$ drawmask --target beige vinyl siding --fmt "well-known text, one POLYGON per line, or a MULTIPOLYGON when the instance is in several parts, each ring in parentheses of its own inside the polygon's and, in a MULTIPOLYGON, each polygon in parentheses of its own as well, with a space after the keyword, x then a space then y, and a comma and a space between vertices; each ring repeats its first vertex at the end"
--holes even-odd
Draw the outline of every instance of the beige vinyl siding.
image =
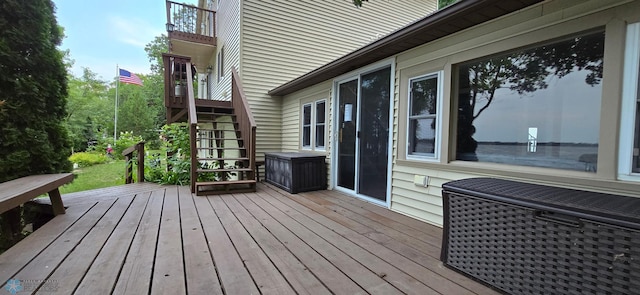
POLYGON ((332 104, 331 93, 332 95, 332 81, 329 80, 324 82, 288 95, 282 98, 282 151, 287 152, 303 152, 323 154, 326 155, 327 173, 328 184, 332 183, 330 174, 331 136, 333 117, 331 116, 332 104), (319 151, 301 150, 301 122, 302 106, 307 103, 311 103, 324 99, 326 103, 325 144, 325 151, 319 151))
POLYGON ((357 9, 350 0, 332 1, 268 1, 248 0, 242 2, 241 13, 241 74, 247 97, 258 125, 257 134, 257 158, 261 160, 264 152, 272 151, 291 150, 292 145, 298 145, 290 138, 282 139, 290 134, 293 123, 290 118, 283 119, 282 99, 270 97, 267 92, 276 87, 342 56, 434 11, 436 7, 436 1, 413 0, 400 3, 393 1, 372 1, 365 3, 364 8, 357 9))
POLYGON ((512 14, 402 53, 397 56, 397 69, 396 101, 400 103, 396 113, 394 131, 398 132, 397 143, 394 147, 395 158, 393 168, 391 209, 437 225, 443 225, 441 185, 449 181, 472 177, 485 176, 595 191, 637 196, 640 189, 640 183, 617 181, 615 163, 617 163, 619 110, 621 97, 620 82, 622 77, 625 23, 640 21, 640 1, 592 0, 563 0, 542 3, 512 14), (455 116, 449 100, 452 95, 452 66, 458 63, 543 41, 598 27, 606 27, 604 74, 600 131, 599 162, 597 173, 559 170, 544 168, 503 165, 491 163, 477 163, 454 161, 453 148, 449 145, 456 132, 450 128, 455 116), (425 74, 434 70, 444 70, 444 84, 442 156, 438 164, 406 159, 407 79, 419 72, 425 74), (427 188, 413 184, 414 176, 429 176, 429 184, 427 188))
POLYGON ((240 62, 240 0, 225 0, 220 2, 216 15, 217 19, 217 46, 215 54, 211 57, 210 61, 213 71, 211 76, 213 88, 210 91, 212 100, 231 100, 231 69, 234 67, 239 70, 240 62), (217 55, 224 48, 224 76, 219 83, 217 77, 217 55))
MULTIPOLYGON (((283 139, 282 148, 283 151, 297 151, 301 150, 301 122, 302 106, 307 103, 312 103, 321 99, 325 99, 329 110, 331 106, 331 97, 332 81, 326 81, 324 82, 288 95, 282 98, 283 103, 282 108, 283 112, 282 117, 282 135, 283 139)), ((327 119, 325 142, 328 142, 328 133, 332 119, 328 111, 326 114, 327 119)), ((328 153, 329 146, 326 147, 328 153)))

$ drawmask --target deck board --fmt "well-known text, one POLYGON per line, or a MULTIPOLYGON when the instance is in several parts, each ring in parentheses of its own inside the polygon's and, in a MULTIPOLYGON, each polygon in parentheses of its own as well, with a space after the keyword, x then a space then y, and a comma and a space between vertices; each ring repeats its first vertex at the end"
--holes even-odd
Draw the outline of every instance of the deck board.
POLYGON ((157 244, 155 261, 153 271, 151 290, 151 294, 186 294, 185 269, 182 245, 182 234, 180 224, 180 216, 179 207, 178 188, 174 186, 166 188, 158 239, 157 244))
POLYGON ((283 244, 313 273, 335 294, 360 294, 365 293, 363 289, 353 281, 337 267, 326 259, 302 239, 290 231, 276 219, 271 216, 256 204, 249 201, 246 193, 237 198, 247 211, 255 218, 283 244))
POLYGON ((155 255, 155 247, 157 240, 164 199, 164 190, 156 190, 151 193, 149 197, 149 201, 136 232, 124 263, 120 271, 118 279, 114 289, 114 294, 145 294, 149 292, 155 255))
POLYGON ((224 202, 230 209, 247 230, 269 258, 298 294, 331 294, 329 290, 324 286, 320 280, 311 273, 307 267, 303 264, 274 236, 262 226, 262 224, 250 215, 235 198, 225 198, 224 202))
POLYGON ((310 230, 330 243, 355 260, 359 262, 368 269, 375 274, 392 285, 403 293, 412 294, 436 294, 436 292, 410 275, 401 271, 386 261, 370 252, 370 250, 347 239, 337 233, 337 229, 326 226, 313 219, 319 219, 321 216, 315 216, 308 212, 304 214, 287 205, 287 204, 275 198, 261 196, 264 200, 280 210, 310 230))
POLYGON ((214 294, 223 294, 218 279, 217 273, 208 247, 207 242, 195 205, 193 198, 188 187, 179 187, 180 214, 183 237, 183 248, 185 263, 185 272, 187 284, 187 291, 191 294, 201 294, 205 293, 214 294))
POLYGON ((221 285, 227 294, 259 294, 258 289, 231 241, 209 201, 207 197, 193 197, 195 203, 208 239, 208 245, 219 274, 221 285))
MULTIPOLYGON (((88 270, 77 289, 87 294, 105 294, 109 293, 113 290, 114 286, 131 245, 136 232, 140 225, 141 219, 149 201, 149 193, 137 195, 120 221, 117 228, 113 231, 108 241, 104 244, 103 249, 92 263, 92 267, 88 270)), ((59 281, 66 281, 62 276, 59 281)))
POLYGON ((334 191, 320 191, 290 194, 270 185, 258 184, 258 192, 196 197, 185 187, 150 184, 131 184, 62 196, 68 213, 56 217, 17 245, 0 255, 0 281, 5 282, 9 279, 21 279, 28 292, 41 294, 359 294, 498 294, 491 289, 444 267, 439 259, 442 229, 334 191))
POLYGON ((99 203, 90 210, 46 248, 41 252, 31 261, 21 269, 18 273, 13 276, 15 278, 24 278, 30 280, 30 282, 42 282, 47 279, 52 272, 63 262, 84 239, 106 214, 117 199, 113 199, 112 202, 105 201, 99 203))
POLYGON ((97 204, 95 203, 77 207, 72 211, 58 217, 42 226, 39 230, 39 235, 30 235, 21 241, 21 247, 13 247, 9 249, 0 256, 0 282, 5 282, 13 277, 25 266, 34 259, 70 227, 81 217, 97 204))
POLYGON ((228 198, 234 198, 227 194, 226 196, 208 198, 210 203, 216 212, 219 218, 221 223, 225 228, 230 239, 243 261, 245 266, 251 274, 261 293, 274 294, 295 294, 295 292, 284 278, 279 272, 276 266, 271 262, 267 256, 246 230, 242 224, 238 221, 230 210, 224 203, 223 199, 228 198))
POLYGON ((58 292, 72 294, 84 276, 107 241, 114 241, 109 238, 132 202, 135 198, 127 196, 127 197, 118 198, 115 203, 95 225, 90 230, 87 234, 64 259, 55 269, 55 271, 46 279, 57 282, 64 282, 64 284, 60 284, 58 292))

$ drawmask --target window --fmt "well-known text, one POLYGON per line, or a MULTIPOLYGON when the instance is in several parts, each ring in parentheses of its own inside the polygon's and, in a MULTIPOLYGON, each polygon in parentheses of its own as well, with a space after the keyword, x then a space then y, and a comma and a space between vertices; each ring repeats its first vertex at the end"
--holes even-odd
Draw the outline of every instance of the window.
POLYGON ((623 179, 630 176, 640 176, 640 77, 640 23, 634 23, 627 26, 627 31, 626 44, 624 60, 625 68, 624 68, 623 91, 621 121, 619 171, 619 177, 623 179))
POLYGON ((315 102, 315 147, 317 149, 324 149, 325 147, 325 104, 326 104, 324 100, 315 102))
POLYGON ((224 47, 222 47, 217 56, 217 81, 220 82, 224 76, 224 47))
POLYGON ((326 101, 325 99, 304 104, 302 108, 302 148, 304 149, 325 150, 326 111, 326 101))
POLYGON ((408 136, 407 155, 412 156, 432 158, 437 157, 438 132, 439 128, 439 113, 438 109, 441 99, 441 73, 438 72, 415 78, 409 80, 409 103, 408 126, 408 136))
POLYGON ((302 144, 303 148, 310 149, 311 145, 311 129, 312 105, 310 104, 305 104, 303 107, 303 111, 302 130, 303 134, 302 139, 303 137, 302 144))
POLYGON ((457 129, 456 156, 457 160, 501 163, 593 172, 597 169, 604 46, 605 35, 602 31, 574 35, 531 48, 483 58, 458 65, 457 129))

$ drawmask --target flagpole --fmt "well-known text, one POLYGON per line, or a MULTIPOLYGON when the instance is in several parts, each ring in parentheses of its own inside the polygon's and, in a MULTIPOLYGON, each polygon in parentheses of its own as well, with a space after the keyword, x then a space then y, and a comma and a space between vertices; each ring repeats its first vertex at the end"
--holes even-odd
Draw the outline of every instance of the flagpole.
POLYGON ((119 67, 120 66, 116 65, 116 87, 115 106, 114 125, 114 134, 113 136, 114 146, 116 142, 117 128, 117 123, 118 103, 118 94, 119 78, 120 74, 119 73, 119 67))

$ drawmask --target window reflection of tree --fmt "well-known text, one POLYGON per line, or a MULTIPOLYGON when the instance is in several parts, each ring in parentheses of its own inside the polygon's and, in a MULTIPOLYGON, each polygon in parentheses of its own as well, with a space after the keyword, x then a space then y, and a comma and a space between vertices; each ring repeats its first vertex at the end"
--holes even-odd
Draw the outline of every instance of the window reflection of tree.
POLYGON ((411 152, 424 153, 433 153, 435 145, 435 137, 424 138, 423 134, 435 134, 436 122, 435 118, 423 117, 436 114, 437 84, 437 77, 429 76, 421 79, 413 80, 411 84, 411 112, 410 116, 415 118, 410 118, 410 140, 411 152), (422 121, 430 122, 425 127, 422 121), (429 148, 419 148, 421 145, 429 148))
POLYGON ((458 121, 457 136, 457 159, 477 161, 476 151, 478 143, 473 137, 475 130, 474 121, 494 102, 496 91, 501 88, 507 88, 521 95, 548 88, 547 79, 550 75, 559 79, 573 72, 584 70, 590 71, 585 78, 585 84, 592 86, 599 84, 602 79, 604 44, 604 32, 600 32, 585 34, 534 48, 488 58, 459 65, 458 121))

